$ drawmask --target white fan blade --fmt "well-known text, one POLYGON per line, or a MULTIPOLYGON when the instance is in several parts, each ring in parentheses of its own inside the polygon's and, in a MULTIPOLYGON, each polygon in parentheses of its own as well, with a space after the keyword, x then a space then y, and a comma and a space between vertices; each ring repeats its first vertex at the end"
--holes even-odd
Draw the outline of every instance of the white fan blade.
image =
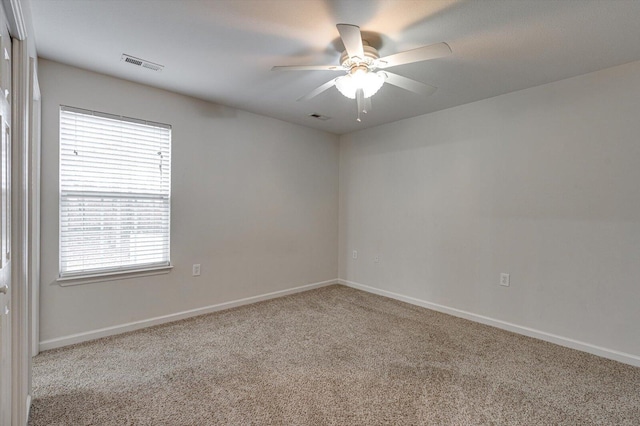
POLYGON ((396 74, 384 71, 387 77, 385 82, 390 84, 415 93, 426 96, 431 95, 436 89, 436 87, 425 84, 396 74))
POLYGON ((434 59, 446 56, 452 52, 451 49, 447 43, 443 42, 402 52, 381 58, 379 58, 376 62, 378 68, 386 68, 411 63, 434 59))
POLYGON ((311 65, 309 66, 276 66, 272 67, 271 71, 346 71, 342 66, 334 65, 311 65))
POLYGON ((359 27, 355 25, 345 24, 337 24, 337 28, 345 48, 349 57, 357 57, 364 60, 364 52, 361 33, 359 27))
POLYGON ((297 100, 298 101, 305 101, 310 99, 314 97, 327 90, 335 85, 335 80, 337 79, 333 79, 318 87, 309 93, 302 97, 297 100))

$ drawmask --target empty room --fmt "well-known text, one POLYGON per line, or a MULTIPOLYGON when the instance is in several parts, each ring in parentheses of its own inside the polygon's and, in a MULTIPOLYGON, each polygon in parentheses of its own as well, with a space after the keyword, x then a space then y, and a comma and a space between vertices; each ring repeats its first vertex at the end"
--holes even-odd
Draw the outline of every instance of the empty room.
POLYGON ((2 5, 0 84, 2 215, 0 219, 0 425, 487 425, 640 425, 640 0, 10 0, 2 5))

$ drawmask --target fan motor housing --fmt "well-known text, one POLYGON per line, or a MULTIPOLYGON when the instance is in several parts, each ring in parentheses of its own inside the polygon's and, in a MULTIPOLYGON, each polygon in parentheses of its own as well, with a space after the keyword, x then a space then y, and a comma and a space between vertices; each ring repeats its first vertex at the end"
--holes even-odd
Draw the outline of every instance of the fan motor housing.
POLYGON ((345 50, 342 54, 340 60, 341 65, 346 69, 350 69, 355 66, 364 65, 368 67, 372 66, 375 60, 379 59, 379 55, 378 51, 374 47, 367 45, 363 43, 363 47, 364 53, 365 58, 350 58, 347 52, 345 50))

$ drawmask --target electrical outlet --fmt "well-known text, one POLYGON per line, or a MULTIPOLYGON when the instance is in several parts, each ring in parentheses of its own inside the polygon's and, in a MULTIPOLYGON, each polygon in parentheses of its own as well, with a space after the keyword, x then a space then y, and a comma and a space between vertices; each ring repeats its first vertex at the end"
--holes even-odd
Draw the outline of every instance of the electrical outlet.
POLYGON ((358 255, 358 254, 357 250, 353 250, 353 254, 352 255, 353 259, 357 259, 358 255))
POLYGON ((200 276, 201 272, 201 265, 199 264, 193 264, 192 271, 192 276, 200 276))
POLYGON ((506 286, 506 287, 510 286, 510 275, 507 273, 501 273, 500 276, 500 280, 499 284, 502 286, 506 286))

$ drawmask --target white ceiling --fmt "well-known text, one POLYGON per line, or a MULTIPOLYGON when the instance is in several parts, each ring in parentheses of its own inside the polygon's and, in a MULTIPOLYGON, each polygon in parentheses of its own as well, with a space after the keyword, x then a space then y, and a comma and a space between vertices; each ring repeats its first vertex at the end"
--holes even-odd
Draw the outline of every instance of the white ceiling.
POLYGON ((38 52, 41 57, 315 128, 340 134, 426 113, 562 79, 640 59, 640 0, 628 0, 294 0, 30 0, 38 52), (393 72, 438 87, 434 95, 423 97, 386 84, 373 98, 373 110, 357 123, 355 102, 342 96, 334 87, 307 102, 296 102, 298 98, 337 75, 329 71, 301 72, 271 72, 273 65, 338 64, 341 50, 335 23, 357 24, 379 50, 382 56, 442 41, 450 45, 453 52, 449 57, 392 68, 393 72), (166 69, 158 73, 120 62, 122 52, 164 65, 166 69), (311 112, 332 117, 327 122, 308 117, 311 112))

